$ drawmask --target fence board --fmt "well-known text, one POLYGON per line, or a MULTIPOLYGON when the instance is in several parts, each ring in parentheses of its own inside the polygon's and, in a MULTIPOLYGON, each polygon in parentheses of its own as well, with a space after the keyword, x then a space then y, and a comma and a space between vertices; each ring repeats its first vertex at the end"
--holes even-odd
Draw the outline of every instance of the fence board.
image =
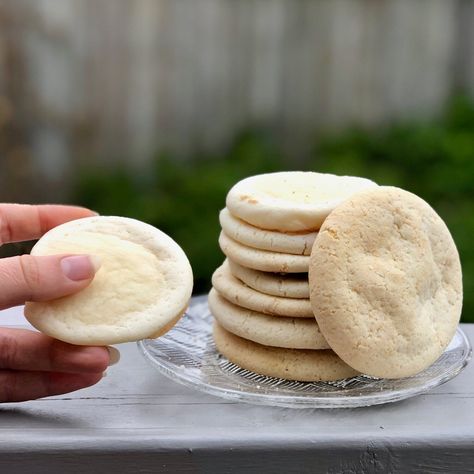
MULTIPOLYGON (((462 87, 474 95, 474 0, 137 0, 122 3, 115 0, 5 0, 0 7, 0 101, 22 109, 14 126, 30 148, 31 166, 60 184, 78 161, 97 160, 114 163, 119 159, 133 159, 137 164, 145 162, 160 148, 185 157, 196 151, 221 151, 243 127, 254 124, 268 127, 297 160, 302 159, 314 133, 358 123, 371 126, 401 118, 422 118, 436 115, 455 87, 462 87), (13 61, 17 65, 12 78, 6 70, 13 61)), ((2 156, 9 154, 5 144, 0 145, 2 156)), ((4 163, 0 172, 12 172, 4 163)))

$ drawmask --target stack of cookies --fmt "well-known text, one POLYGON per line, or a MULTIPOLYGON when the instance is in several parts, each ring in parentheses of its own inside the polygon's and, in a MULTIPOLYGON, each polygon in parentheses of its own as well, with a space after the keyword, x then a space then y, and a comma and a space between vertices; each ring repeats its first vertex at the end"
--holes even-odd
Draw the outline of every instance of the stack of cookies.
POLYGON ((283 172, 253 176, 237 183, 228 193, 225 207, 220 214, 221 234, 219 238, 220 247, 227 258, 215 272, 212 279, 213 288, 209 295, 209 307, 215 319, 214 338, 219 351, 237 365, 261 374, 302 381, 337 380, 358 373, 334 353, 320 331, 311 306, 308 278, 311 251, 319 229, 327 216, 338 205, 356 192, 378 186, 371 181, 363 178, 329 175, 310 172, 283 172))
POLYGON ((228 260, 213 274, 213 288, 209 295, 209 307, 215 318, 214 337, 217 349, 233 363, 260 374, 302 381, 335 380, 361 373, 381 378, 397 378, 415 375, 433 364, 446 348, 455 334, 462 310, 462 274, 459 256, 450 232, 438 214, 418 196, 399 188, 378 186, 368 179, 299 172, 288 172, 254 176, 237 183, 228 194, 225 208, 220 215, 222 230, 219 243, 228 260))

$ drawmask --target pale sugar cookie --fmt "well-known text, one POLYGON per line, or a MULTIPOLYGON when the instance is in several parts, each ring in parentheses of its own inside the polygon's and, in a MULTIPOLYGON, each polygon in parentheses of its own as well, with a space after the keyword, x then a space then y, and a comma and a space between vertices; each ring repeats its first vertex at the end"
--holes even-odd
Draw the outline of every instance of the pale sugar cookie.
POLYGON ((217 289, 221 295, 231 302, 240 306, 270 315, 291 317, 308 318, 314 318, 309 298, 307 299, 297 299, 268 295, 257 291, 246 285, 240 280, 232 275, 226 260, 222 266, 215 271, 212 277, 212 281, 213 287, 217 289))
POLYGON ((257 249, 240 244, 229 237, 222 231, 219 238, 219 244, 222 251, 227 257, 246 267, 258 270, 272 272, 295 273, 308 272, 310 256, 296 255, 280 253, 257 249))
POLYGON ((105 345, 156 337, 170 329, 185 311, 191 296, 193 284, 192 270, 184 252, 170 237, 148 224, 130 218, 98 216, 68 222, 49 231, 39 240, 32 250, 32 255, 71 254, 88 254, 100 257, 101 266, 90 285, 78 293, 48 302, 30 302, 26 304, 25 314, 29 322, 40 331, 53 337, 73 344, 92 345, 105 345))
POLYGON ((219 352, 236 365, 256 373, 273 377, 301 381, 333 381, 355 376, 357 372, 346 364, 331 350, 312 350, 288 349, 265 346, 239 337, 225 330, 222 326, 215 322, 213 331, 214 341, 219 352))
POLYGON ((211 289, 208 300, 210 310, 214 317, 229 331, 247 339, 270 346, 304 349, 326 349, 330 347, 322 335, 314 318, 300 318, 276 317, 243 308, 231 303, 219 294, 215 289, 211 289))
POLYGON ((291 298, 304 299, 309 298, 309 286, 307 273, 279 273, 265 272, 248 268, 238 264, 230 259, 227 260, 231 273, 242 281, 248 286, 262 293, 277 296, 291 298))
POLYGON ((332 348, 339 356, 358 371, 378 377, 395 378, 414 375, 431 365, 443 352, 453 337, 461 315, 462 299, 462 280, 460 260, 455 244, 445 223, 427 203, 412 193, 393 187, 380 187, 358 193, 336 208, 324 222, 313 247, 309 271, 310 295, 313 310, 321 330, 332 348))
POLYGON ((220 211, 219 217, 220 223, 223 230, 228 236, 244 245, 259 249, 291 254, 302 255, 310 255, 311 249, 318 232, 281 232, 262 229, 255 226, 251 225, 240 219, 235 217, 226 208, 220 211))
POLYGON ((323 221, 331 211, 346 199, 355 193, 364 189, 376 187, 376 183, 364 178, 348 176, 341 176, 311 172, 289 171, 251 176, 235 184, 227 194, 226 206, 233 215, 259 228, 280 231, 314 231, 319 229, 323 221))

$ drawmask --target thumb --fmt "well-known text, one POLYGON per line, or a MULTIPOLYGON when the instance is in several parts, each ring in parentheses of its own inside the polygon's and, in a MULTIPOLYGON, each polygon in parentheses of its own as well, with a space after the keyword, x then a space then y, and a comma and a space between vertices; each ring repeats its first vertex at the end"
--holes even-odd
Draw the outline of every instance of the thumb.
POLYGON ((100 265, 98 257, 85 255, 62 255, 40 256, 22 255, 24 256, 0 259, 0 309, 23 304, 27 301, 44 301, 54 299, 80 291, 89 285, 100 265))

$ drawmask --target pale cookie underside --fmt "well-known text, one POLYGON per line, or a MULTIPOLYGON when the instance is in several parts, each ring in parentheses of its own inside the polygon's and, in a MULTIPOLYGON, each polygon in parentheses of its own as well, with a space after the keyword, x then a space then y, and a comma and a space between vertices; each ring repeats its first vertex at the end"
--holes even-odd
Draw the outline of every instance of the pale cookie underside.
POLYGON ((261 293, 244 284, 241 280, 233 276, 229 268, 227 261, 225 261, 222 266, 215 271, 212 277, 212 285, 218 290, 220 294, 233 303, 240 306, 270 315, 288 317, 310 318, 314 319, 314 317, 309 299, 296 299, 274 296, 261 293))
POLYGON ((381 187, 355 195, 336 209, 326 220, 313 246, 309 276, 312 307, 322 332, 335 352, 343 359, 361 372, 375 376, 393 378, 414 375, 432 364, 442 353, 453 337, 460 317, 462 304, 462 280, 460 262, 456 247, 445 224, 430 206, 419 197, 397 188, 381 187))
POLYGON ((226 256, 245 267, 268 272, 299 273, 308 272, 310 256, 287 254, 267 251, 245 246, 235 241, 229 237, 222 231, 219 237, 219 244, 222 251, 226 256))
POLYGON ((215 321, 213 329, 213 335, 217 350, 229 360, 240 367, 262 375, 298 381, 334 381, 354 376, 358 373, 346 364, 331 350, 308 350, 288 349, 265 346, 239 337, 229 332, 215 321))
POLYGON ((304 299, 309 298, 309 292, 308 273, 288 274, 265 272, 244 267, 229 259, 227 259, 228 264, 231 272, 235 277, 239 279, 248 286, 261 293, 276 296, 289 298, 304 299))
POLYGON ((211 289, 208 299, 210 311, 219 322, 223 326, 229 331, 239 336, 265 345, 279 347, 303 349, 329 349, 328 344, 322 335, 314 318, 310 319, 300 318, 275 317, 240 307, 230 302, 220 295, 215 289, 211 289))
POLYGON ((368 188, 378 186, 373 182, 364 178, 310 172, 292 171, 257 175, 249 177, 235 184, 227 194, 226 205, 230 212, 235 216, 258 228, 279 231, 314 231, 319 229, 323 221, 335 207, 356 192, 368 188))
POLYGON ((30 323, 42 332, 58 339, 75 344, 94 345, 105 345, 147 338, 167 330, 175 323, 191 296, 193 283, 191 267, 182 249, 169 237, 157 229, 142 222, 127 218, 98 216, 69 222, 53 229, 43 236, 31 251, 33 255, 67 254, 68 253, 98 255, 102 263, 91 284, 79 293, 47 302, 26 304, 25 314, 30 323))
POLYGON ((222 229, 226 234, 234 240, 244 245, 254 248, 276 252, 300 255, 310 255, 311 251, 317 232, 301 233, 280 232, 262 229, 249 224, 242 220, 233 216, 226 207, 220 213, 219 218, 222 229))

